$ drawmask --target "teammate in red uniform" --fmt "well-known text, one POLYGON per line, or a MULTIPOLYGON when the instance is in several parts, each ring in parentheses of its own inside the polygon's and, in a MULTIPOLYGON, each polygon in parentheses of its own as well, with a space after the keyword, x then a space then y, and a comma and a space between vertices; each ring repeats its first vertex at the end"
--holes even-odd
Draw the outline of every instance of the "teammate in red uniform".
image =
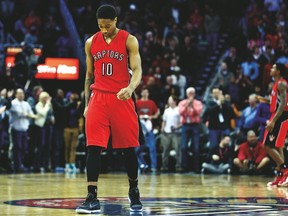
POLYGON ((288 104, 287 106, 288 98, 288 93, 287 95, 288 88, 287 81, 282 77, 286 77, 287 72, 285 66, 282 64, 275 63, 271 69, 270 75, 272 76, 275 82, 271 94, 270 103, 270 107, 271 117, 266 126, 266 130, 264 136, 264 146, 266 151, 276 164, 276 176, 275 180, 268 183, 267 186, 288 186, 288 167, 285 163, 285 160, 283 152, 284 142, 286 137, 288 126, 288 104))
POLYGON ((110 134, 112 137, 112 148, 123 148, 124 157, 130 186, 129 191, 130 211, 135 212, 143 211, 138 188, 138 165, 136 153, 134 148, 139 146, 139 132, 138 117, 135 108, 135 104, 131 97, 135 89, 139 85, 142 76, 141 61, 138 42, 136 38, 127 32, 116 27, 117 19, 116 11, 114 7, 110 5, 103 5, 97 9, 96 15, 100 31, 95 34, 86 41, 85 45, 87 72, 86 70, 85 91, 85 96, 86 106, 84 112, 86 119, 86 126, 87 146, 88 150, 86 167, 87 171, 88 194, 85 202, 76 208, 76 213, 95 213, 100 212, 100 204, 97 198, 97 185, 100 168, 100 155, 102 150, 106 148, 110 134), (132 76, 130 76, 128 69, 129 64, 132 71, 132 76))

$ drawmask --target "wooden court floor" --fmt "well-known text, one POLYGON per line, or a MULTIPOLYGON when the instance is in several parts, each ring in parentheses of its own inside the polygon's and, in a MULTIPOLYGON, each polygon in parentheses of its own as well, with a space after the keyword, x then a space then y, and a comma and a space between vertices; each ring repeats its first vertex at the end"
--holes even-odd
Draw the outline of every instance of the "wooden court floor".
MULTIPOLYGON (((156 175, 144 174, 139 176, 139 186, 144 207, 143 214, 130 214, 127 197, 128 183, 125 173, 100 174, 98 195, 101 203, 101 215, 288 215, 288 188, 267 188, 266 183, 272 178, 265 176, 248 176, 193 174, 194 173, 180 174, 164 174, 156 175)), ((55 216, 76 215, 74 208, 85 199, 86 193, 86 178, 84 174, 77 174, 73 176, 56 173, 49 173, 45 174, 18 174, 0 175, 0 215, 51 215, 55 216)))

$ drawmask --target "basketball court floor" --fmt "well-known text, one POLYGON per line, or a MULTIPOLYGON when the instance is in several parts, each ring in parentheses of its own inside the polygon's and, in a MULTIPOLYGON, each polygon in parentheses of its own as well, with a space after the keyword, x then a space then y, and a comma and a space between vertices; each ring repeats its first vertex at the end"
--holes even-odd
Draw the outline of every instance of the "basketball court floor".
MULTIPOLYGON (((288 188, 267 188, 266 183, 271 180, 271 177, 263 176, 248 176, 193 174, 195 173, 179 174, 163 174, 157 175, 141 174, 139 178, 139 186, 144 207, 143 212, 138 214, 130 214, 127 196, 128 188, 128 181, 125 173, 100 174, 99 183, 98 194, 101 204, 101 215, 182 215, 276 215, 288 215, 288 188)), ((33 215, 37 216, 46 215, 60 216, 76 215, 75 211, 75 207, 83 201, 86 195, 86 179, 85 174, 68 175, 56 173, 48 173, 46 174, 18 174, 0 175, 0 215, 33 215)))

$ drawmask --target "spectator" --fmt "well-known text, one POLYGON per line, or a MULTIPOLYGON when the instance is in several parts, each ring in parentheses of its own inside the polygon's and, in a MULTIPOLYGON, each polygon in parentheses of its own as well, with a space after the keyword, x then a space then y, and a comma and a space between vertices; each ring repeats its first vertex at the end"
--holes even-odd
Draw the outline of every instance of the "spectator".
POLYGON ((224 95, 222 94, 218 88, 213 88, 212 93, 212 100, 208 101, 207 105, 202 117, 203 121, 203 123, 208 123, 209 135, 209 149, 212 150, 215 146, 219 144, 222 137, 226 135, 226 136, 229 135, 230 131, 230 121, 232 117, 235 117, 232 109, 225 101, 224 95))
POLYGON ((164 111, 162 118, 163 119, 162 123, 161 132, 161 145, 163 149, 162 158, 162 167, 160 171, 165 172, 169 171, 169 166, 168 168, 170 151, 174 149, 176 153, 175 157, 176 161, 176 171, 181 171, 181 137, 181 129, 180 131, 181 124, 180 120, 179 109, 177 105, 177 98, 174 96, 170 96, 168 100, 168 106, 164 111))
POLYGON ((236 73, 236 69, 238 65, 240 62, 240 60, 238 56, 237 55, 237 51, 235 47, 230 47, 228 55, 225 57, 224 61, 227 65, 227 70, 232 72, 234 74, 236 73))
POLYGON ((185 95, 185 91, 187 82, 186 78, 182 73, 181 69, 177 64, 177 60, 175 59, 173 59, 170 61, 175 63, 171 63, 170 71, 171 75, 171 76, 173 80, 172 84, 178 87, 179 91, 179 99, 184 99, 185 95), (174 62, 175 60, 176 62, 176 63, 174 62))
MULTIPOLYGON (((158 117, 160 113, 158 108, 154 101, 149 99, 149 90, 145 88, 142 88, 141 94, 141 98, 140 99, 136 101, 136 105, 140 119, 145 126, 146 124, 147 132, 145 136, 145 142, 149 149, 149 152, 151 164, 151 171, 154 173, 158 172, 157 171, 157 156, 156 147, 155 136, 153 131, 153 127, 155 127, 155 121, 158 117), (147 126, 147 125, 152 125, 148 127, 147 126)), ((141 146, 136 148, 136 150, 137 154, 140 159, 139 164, 141 168, 141 164, 145 161, 143 159, 143 146, 141 146)), ((144 163, 144 167, 146 164, 144 163)))
POLYGON ((75 162, 76 158, 76 150, 78 141, 79 129, 79 123, 80 115, 82 115, 78 106, 79 96, 77 93, 73 93, 69 95, 69 100, 71 104, 73 104, 66 112, 65 126, 64 130, 65 150, 65 169, 66 173, 76 174, 76 166, 75 162))
POLYGON ((0 167, 8 171, 11 171, 10 160, 8 160, 8 151, 10 142, 9 135, 9 113, 8 113, 11 106, 11 100, 8 96, 8 92, 5 88, 1 90, 0 95, 0 159, 1 163, 0 167), (6 166, 4 163, 6 160, 6 166))
POLYGON ((215 86, 223 91, 223 93, 227 93, 229 84, 232 76, 233 76, 233 74, 232 72, 228 70, 227 64, 224 62, 221 63, 220 71, 216 74, 215 79, 215 86))
POLYGON ((32 118, 36 119, 37 117, 33 112, 29 104, 25 101, 25 97, 23 89, 18 88, 15 95, 15 99, 13 99, 11 103, 10 116, 10 121, 12 138, 13 148, 13 154, 14 170, 16 173, 19 172, 27 171, 27 168, 24 166, 23 161, 27 153, 28 141, 28 133, 27 133, 29 125, 29 119, 32 118))
POLYGON ((57 53, 58 57, 60 57, 67 58, 72 57, 72 51, 71 46, 72 48, 72 42, 71 42, 68 30, 65 29, 62 35, 57 39, 56 44, 57 53))
POLYGON ((24 40, 24 36, 27 32, 27 30, 24 23, 25 19, 25 16, 23 15, 21 15, 16 21, 14 25, 15 40, 16 39, 18 41, 22 41, 24 40))
POLYGON ((244 61, 241 65, 243 71, 243 75, 250 79, 251 81, 255 83, 259 75, 259 68, 257 62, 254 60, 252 55, 250 54, 249 54, 246 61, 244 61))
POLYGON ((259 174, 266 169, 268 164, 270 161, 262 144, 257 138, 256 134, 253 130, 249 130, 247 133, 247 141, 241 144, 240 145, 238 155, 233 161, 233 162, 240 170, 240 172, 249 173, 259 174))
MULTIPOLYGON (((27 158, 26 162, 29 167, 35 166, 35 159, 34 161, 35 154, 35 150, 39 144, 38 143, 39 141, 38 136, 39 132, 39 128, 35 125, 35 121, 34 119, 30 119, 28 133, 29 138, 28 145, 28 149, 27 158)), ((28 96, 27 101, 29 104, 33 112, 33 113, 37 113, 35 107, 36 105, 39 101, 39 95, 44 91, 42 86, 41 85, 37 85, 33 87, 32 95, 30 96, 28 96)), ((36 171, 39 172, 40 170, 36 171)))
POLYGON ((264 137, 264 134, 267 122, 270 118, 271 114, 270 110, 270 106, 267 102, 262 100, 261 97, 257 96, 257 98, 259 102, 258 104, 255 118, 257 119, 255 121, 258 125, 259 123, 259 133, 258 140, 262 142, 264 137))
POLYGON ((30 28, 33 27, 35 28, 36 35, 37 33, 38 35, 42 24, 40 17, 36 14, 35 10, 31 9, 25 19, 25 22, 24 23, 26 28, 28 32, 32 29, 30 28))
POLYGON ((29 31, 25 33, 24 38, 24 42, 28 44, 34 45, 38 43, 38 35, 36 33, 36 27, 34 26, 32 26, 29 31))
POLYGON ((220 29, 221 25, 221 21, 219 16, 218 16, 213 8, 209 8, 209 9, 205 15, 204 18, 204 27, 206 35, 206 38, 208 42, 212 49, 213 51, 214 49, 215 51, 218 40, 218 36, 220 29))
POLYGON ((181 139, 181 149, 182 159, 181 164, 183 171, 189 171, 188 150, 188 144, 191 139, 193 150, 193 171, 199 172, 200 167, 199 166, 199 154, 200 128, 201 120, 200 116, 202 112, 203 105, 201 101, 195 98, 196 92, 194 87, 190 87, 186 89, 186 94, 187 98, 180 101, 179 105, 179 110, 180 118, 182 126, 181 139))
POLYGON ((35 132, 37 132, 33 135, 37 136, 37 140, 36 144, 34 160, 34 172, 46 172, 50 170, 50 165, 49 161, 50 157, 51 149, 53 134, 53 126, 55 122, 51 101, 51 97, 50 96, 47 92, 43 91, 44 92, 41 92, 39 96, 39 100, 35 107, 36 113, 38 117, 35 121, 35 127, 36 125, 35 132))
POLYGON ((243 70, 241 66, 242 65, 238 65, 236 69, 235 82, 239 87, 241 94, 239 94, 239 103, 237 104, 239 108, 241 110, 245 108, 245 104, 244 103, 247 98, 248 98, 251 93, 253 93, 253 82, 247 77, 243 74, 243 70))
POLYGON ((213 148, 209 155, 209 161, 208 163, 204 162, 202 165, 202 169, 201 172, 204 173, 209 172, 207 173, 221 174, 226 173, 230 174, 231 172, 233 152, 233 150, 231 147, 231 140, 229 136, 224 136, 221 140, 219 144, 213 148))
POLYGON ((280 63, 286 65, 288 65, 288 47, 286 47, 282 55, 277 58, 276 63, 280 63))
POLYGON ((38 56, 35 55, 33 48, 33 46, 24 42, 21 43, 22 47, 22 51, 16 54, 14 64, 15 64, 14 69, 14 73, 16 85, 16 87, 20 87, 26 90, 27 90, 33 78, 36 71, 36 67, 38 62, 38 56))
POLYGON ((254 132, 258 134, 258 124, 256 121, 257 105, 258 105, 257 103, 256 94, 251 94, 248 100, 249 104, 242 112, 241 118, 240 121, 240 129, 241 133, 246 134, 249 130, 253 130, 254 132))
POLYGON ((61 158, 64 158, 64 132, 66 115, 71 106, 73 106, 73 103, 69 102, 65 97, 64 99, 64 91, 61 89, 57 89, 57 91, 55 97, 52 101, 55 119, 55 126, 54 134, 53 139, 54 137, 53 143, 52 150, 54 154, 53 157, 52 163, 52 167, 56 172, 60 171, 63 166, 64 161, 61 160, 61 158))
MULTIPOLYGON (((170 75, 166 77, 166 82, 162 89, 161 90, 161 95, 162 97, 161 102, 166 103, 166 101, 168 101, 169 96, 173 95, 177 97, 178 99, 179 97, 179 87, 173 84, 173 80, 172 75, 171 77, 170 75)), ((164 107, 164 105, 161 105, 160 108, 164 107)))

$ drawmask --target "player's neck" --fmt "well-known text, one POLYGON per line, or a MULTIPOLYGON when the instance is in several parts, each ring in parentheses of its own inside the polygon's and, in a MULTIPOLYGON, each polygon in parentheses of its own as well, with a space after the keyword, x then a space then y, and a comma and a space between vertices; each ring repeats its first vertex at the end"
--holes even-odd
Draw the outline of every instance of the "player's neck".
POLYGON ((276 82, 282 78, 279 76, 275 76, 274 79, 275 83, 276 82))
POLYGON ((114 32, 111 36, 107 37, 104 36, 104 37, 106 41, 109 40, 111 41, 117 34, 119 31, 119 30, 117 27, 114 32))

